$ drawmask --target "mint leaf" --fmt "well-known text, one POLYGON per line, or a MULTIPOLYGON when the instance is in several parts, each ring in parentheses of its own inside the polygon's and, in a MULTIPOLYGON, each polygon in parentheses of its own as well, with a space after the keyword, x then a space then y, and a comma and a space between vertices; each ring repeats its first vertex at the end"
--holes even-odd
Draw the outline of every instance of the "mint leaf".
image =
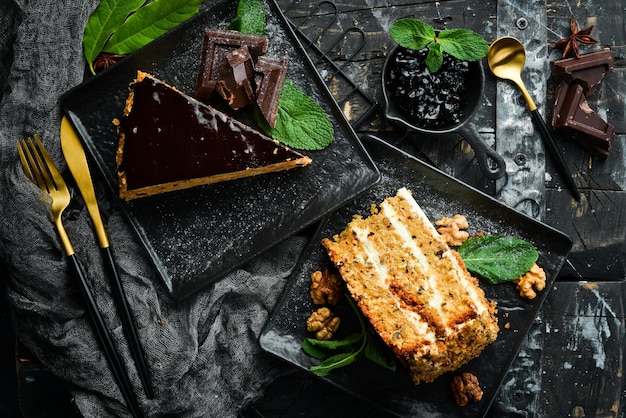
POLYGON ((355 347, 361 341, 362 337, 362 333, 353 333, 341 340, 320 340, 313 338, 308 338, 308 343, 314 346, 327 349, 334 350, 344 349, 345 352, 355 347))
POLYGON ((390 35, 395 42, 408 49, 419 50, 435 40, 435 32, 433 27, 419 20, 411 18, 405 18, 397 21, 392 24, 389 29, 390 35))
POLYGON ((343 353, 332 356, 328 358, 324 361, 318 365, 312 366, 309 370, 318 376, 322 377, 328 375, 331 371, 341 367, 344 367, 353 363, 358 359, 358 352, 356 353, 343 353))
POLYGON ((235 30, 247 34, 266 35, 266 26, 264 6, 263 0, 240 0, 238 5, 237 14, 235 20, 229 25, 228 29, 235 30))
POLYGON ((121 26, 128 16, 139 8, 146 0, 102 0, 89 18, 85 27, 83 41, 83 51, 91 73, 96 74, 93 65, 94 61, 103 49, 104 46, 113 33, 121 26))
POLYGON ((305 338, 302 342, 301 347, 308 355, 317 359, 322 360, 326 359, 330 355, 328 350, 321 347, 319 347, 311 343, 316 339, 310 338, 305 338))
POLYGON ((397 360, 395 356, 381 340, 376 335, 372 335, 372 331, 369 331, 369 335, 364 350, 364 354, 366 358, 378 365, 392 371, 396 371, 397 360))
POLYGON ((437 41, 445 52, 462 61, 474 61, 482 59, 488 53, 489 45, 480 35, 472 31, 465 29, 448 29, 442 31, 438 34, 437 41))
POLYGON ((470 272, 478 275, 491 284, 496 284, 514 280, 524 274, 534 265, 538 258, 538 252, 533 245, 519 238, 501 235, 472 238, 464 242, 458 249, 459 254, 470 272))
POLYGON ((442 48, 441 44, 437 43, 432 43, 428 46, 429 50, 426 60, 426 65, 429 71, 434 74, 440 69, 443 63, 443 55, 442 48))
POLYGON ((156 0, 140 8, 127 19, 110 38, 104 47, 105 52, 117 54, 128 54, 142 47, 180 24, 199 12, 199 5, 203 0, 156 0))
POLYGON ((290 79, 286 78, 281 90, 276 123, 273 129, 257 114, 256 120, 264 131, 270 136, 284 144, 293 148, 308 150, 320 150, 331 144, 334 134, 334 129, 328 117, 322 108, 318 105, 290 79))
POLYGON ((435 73, 441 68, 444 52, 462 61, 475 61, 483 58, 488 53, 489 45, 478 33, 465 29, 448 29, 442 30, 437 33, 431 25, 413 18, 404 18, 393 23, 389 29, 390 36, 399 46, 416 51, 428 46, 429 50, 426 62, 428 68, 431 73, 435 73))

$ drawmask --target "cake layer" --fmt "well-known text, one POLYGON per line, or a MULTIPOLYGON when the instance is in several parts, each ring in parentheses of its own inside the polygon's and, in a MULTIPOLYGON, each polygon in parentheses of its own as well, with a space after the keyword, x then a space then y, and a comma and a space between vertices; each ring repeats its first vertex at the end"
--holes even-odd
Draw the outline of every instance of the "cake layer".
POLYGON ((223 181, 294 168, 309 164, 311 159, 300 154, 223 113, 192 98, 144 72, 138 72, 137 79, 129 86, 130 92, 119 128, 120 137, 117 156, 118 173, 120 185, 120 198, 129 199, 223 181))
POLYGON ((395 197, 388 198, 367 218, 356 216, 341 234, 322 241, 331 259, 338 268, 353 298, 383 340, 409 369, 415 383, 430 382, 443 373, 456 369, 477 355, 497 337, 498 328, 494 305, 487 300, 476 279, 470 275, 458 253, 450 249, 406 188, 401 188, 395 197))

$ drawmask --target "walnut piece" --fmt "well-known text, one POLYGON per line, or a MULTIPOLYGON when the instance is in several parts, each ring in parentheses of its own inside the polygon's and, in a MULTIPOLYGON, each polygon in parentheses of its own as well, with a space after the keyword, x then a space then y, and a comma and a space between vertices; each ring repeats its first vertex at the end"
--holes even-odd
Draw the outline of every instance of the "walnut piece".
POLYGON ((455 401, 458 406, 466 406, 470 400, 478 402, 482 399, 483 393, 477 377, 471 373, 467 372, 464 372, 460 375, 454 376, 451 383, 451 388, 455 397, 455 401))
POLYGON ((529 271, 514 281, 517 285, 517 289, 520 293, 520 296, 530 299, 534 299, 537 295, 537 293, 545 288, 546 282, 546 275, 544 270, 536 264, 534 264, 529 271))
POLYGON ((327 340, 331 339, 338 328, 340 324, 340 317, 335 317, 331 310, 327 307, 321 307, 310 315, 306 322, 307 327, 307 331, 316 333, 315 338, 319 340, 327 340))
POLYGON ((341 289, 342 281, 339 275, 332 273, 328 270, 316 271, 311 275, 310 295, 315 305, 323 305, 327 304, 332 305, 336 305, 339 301, 341 297, 341 289))
POLYGON ((456 213, 453 218, 445 217, 439 220, 435 221, 435 224, 439 233, 445 240, 448 245, 455 246, 459 246, 469 238, 469 233, 465 230, 470 227, 465 216, 456 213))

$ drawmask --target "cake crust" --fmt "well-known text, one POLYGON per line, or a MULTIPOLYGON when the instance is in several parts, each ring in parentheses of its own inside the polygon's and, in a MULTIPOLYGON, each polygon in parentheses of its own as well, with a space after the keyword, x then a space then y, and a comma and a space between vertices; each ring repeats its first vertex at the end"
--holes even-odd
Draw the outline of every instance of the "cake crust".
POLYGON ((350 293, 363 313, 383 340, 409 370, 414 383, 431 382, 443 373, 457 369, 476 356, 497 337, 498 327, 494 303, 488 301, 476 278, 471 276, 457 252, 450 249, 407 190, 402 187, 395 196, 388 198, 368 217, 355 216, 344 231, 330 239, 325 237, 322 243, 345 282, 350 293))

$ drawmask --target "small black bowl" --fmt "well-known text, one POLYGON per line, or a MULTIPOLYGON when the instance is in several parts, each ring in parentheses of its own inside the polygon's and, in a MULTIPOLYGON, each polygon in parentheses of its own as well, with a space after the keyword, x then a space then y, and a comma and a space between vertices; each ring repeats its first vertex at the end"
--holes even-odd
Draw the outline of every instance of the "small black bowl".
POLYGON ((430 134, 438 134, 459 133, 470 144, 476 155, 478 162, 485 177, 495 181, 505 175, 506 167, 504 159, 483 140, 471 120, 480 104, 483 94, 485 79, 483 66, 481 61, 469 62, 469 70, 465 84, 465 101, 461 117, 459 121, 448 126, 429 128, 420 126, 420 120, 412 120, 405 115, 394 102, 387 88, 390 70, 396 55, 405 48, 396 45, 388 54, 384 63, 382 73, 382 90, 385 102, 385 114, 387 118, 415 131, 430 134))

